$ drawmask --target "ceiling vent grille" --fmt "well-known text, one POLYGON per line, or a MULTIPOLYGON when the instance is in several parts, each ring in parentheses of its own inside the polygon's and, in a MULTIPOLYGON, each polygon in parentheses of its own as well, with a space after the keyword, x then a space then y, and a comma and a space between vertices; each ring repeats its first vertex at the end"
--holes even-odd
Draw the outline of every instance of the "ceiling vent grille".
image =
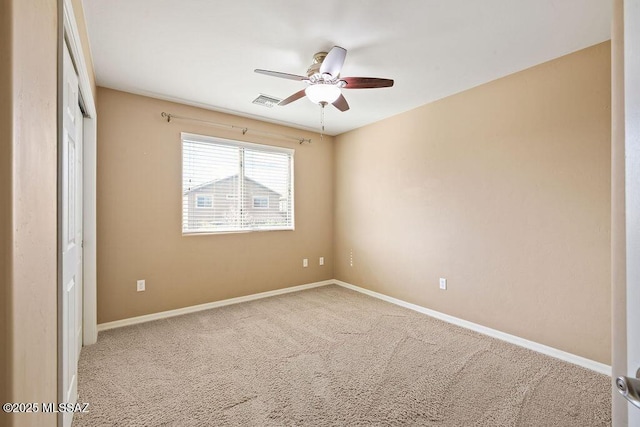
POLYGON ((270 108, 274 107, 273 106, 278 104, 278 103, 282 100, 275 97, 262 94, 260 94, 257 98, 252 101, 252 103, 270 108))

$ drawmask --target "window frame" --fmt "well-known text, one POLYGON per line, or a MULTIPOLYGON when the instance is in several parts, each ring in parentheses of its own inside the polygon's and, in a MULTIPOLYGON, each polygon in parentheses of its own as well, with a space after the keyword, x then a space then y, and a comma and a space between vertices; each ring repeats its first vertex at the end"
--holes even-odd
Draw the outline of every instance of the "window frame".
MULTIPOLYGON (((190 133, 182 131, 180 135, 181 142, 181 228, 183 236, 189 236, 238 233, 258 232, 265 231, 295 231, 295 197, 294 166, 295 150, 291 148, 266 144, 261 144, 243 141, 190 133), (208 229, 202 231, 185 229, 184 183, 185 177, 184 172, 184 165, 185 141, 190 141, 196 143, 208 143, 216 145, 238 148, 241 152, 240 157, 244 159, 244 149, 267 153, 278 153, 288 155, 288 170, 289 180, 288 193, 281 196, 287 196, 290 204, 290 224, 285 226, 269 226, 269 228, 259 227, 253 228, 249 226, 235 229, 214 230, 208 229)), ((238 170, 239 181, 244 175, 244 162, 241 160, 238 170)), ((267 195, 267 203, 270 205, 269 197, 267 195)), ((255 209, 270 209, 264 208, 254 208, 255 209)), ((200 209, 212 209, 210 208, 197 208, 200 209)), ((251 206, 253 208, 253 198, 251 206)))

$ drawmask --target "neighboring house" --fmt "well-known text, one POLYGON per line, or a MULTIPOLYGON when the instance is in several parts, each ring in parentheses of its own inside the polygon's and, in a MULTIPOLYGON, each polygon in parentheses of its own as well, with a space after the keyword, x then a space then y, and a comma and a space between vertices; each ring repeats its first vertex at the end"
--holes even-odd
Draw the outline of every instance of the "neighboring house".
POLYGON ((266 225, 285 225, 287 218, 287 197, 245 176, 241 182, 237 174, 232 176, 208 182, 184 191, 185 207, 183 214, 183 225, 185 230, 194 231, 205 229, 221 229, 236 228, 241 219, 243 224, 258 227, 266 225))

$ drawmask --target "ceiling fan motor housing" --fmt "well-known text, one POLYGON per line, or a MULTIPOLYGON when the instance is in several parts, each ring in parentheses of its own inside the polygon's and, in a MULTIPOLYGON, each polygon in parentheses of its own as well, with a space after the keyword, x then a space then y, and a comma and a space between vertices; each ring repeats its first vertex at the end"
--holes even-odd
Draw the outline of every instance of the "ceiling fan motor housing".
POLYGON ((326 52, 317 52, 313 57, 313 62, 309 67, 307 71, 307 75, 308 77, 312 77, 314 75, 319 74, 319 71, 322 64, 328 53, 326 52))

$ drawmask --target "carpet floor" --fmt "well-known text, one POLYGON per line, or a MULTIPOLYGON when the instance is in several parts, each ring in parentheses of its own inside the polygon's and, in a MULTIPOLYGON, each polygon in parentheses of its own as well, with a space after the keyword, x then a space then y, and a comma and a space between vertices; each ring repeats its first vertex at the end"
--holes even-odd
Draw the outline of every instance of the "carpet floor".
POLYGON ((102 332, 96 344, 83 349, 79 363, 79 402, 90 402, 89 412, 76 414, 73 426, 382 426, 405 425, 442 426, 611 426, 610 377, 428 317, 418 313, 333 285, 102 332))

